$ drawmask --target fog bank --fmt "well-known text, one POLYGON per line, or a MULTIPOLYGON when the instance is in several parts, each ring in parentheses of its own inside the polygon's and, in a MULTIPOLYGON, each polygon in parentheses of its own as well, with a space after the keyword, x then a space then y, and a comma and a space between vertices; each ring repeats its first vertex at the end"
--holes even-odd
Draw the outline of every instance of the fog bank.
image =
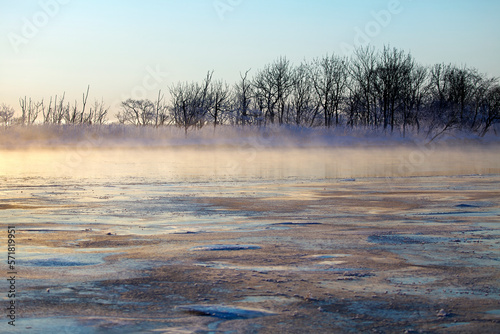
MULTIPOLYGON (((385 147, 397 145, 405 145, 426 144, 430 142, 432 137, 423 132, 417 133, 409 133, 403 138, 399 132, 382 131, 362 127, 356 128, 344 127, 328 128, 310 128, 286 126, 247 127, 221 126, 215 128, 205 127, 201 129, 193 129, 186 133, 180 128, 171 126, 158 128, 150 127, 141 127, 112 124, 110 125, 38 125, 27 127, 11 127, 0 129, 0 149, 57 148, 80 146, 97 148, 152 147, 194 147, 198 148, 223 147, 256 147, 271 148, 346 147, 371 147, 376 146, 385 147)), ((483 138, 470 133, 456 131, 446 133, 433 140, 433 144, 459 146, 466 144, 496 145, 500 143, 500 137, 492 131, 483 138)))

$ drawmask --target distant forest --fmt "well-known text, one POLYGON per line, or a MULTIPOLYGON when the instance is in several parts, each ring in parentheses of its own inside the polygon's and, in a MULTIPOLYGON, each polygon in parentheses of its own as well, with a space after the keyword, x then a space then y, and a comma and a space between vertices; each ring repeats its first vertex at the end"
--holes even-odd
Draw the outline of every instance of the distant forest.
MULTIPOLYGON (((500 86, 497 78, 491 78, 471 67, 442 64, 423 66, 416 62, 412 55, 396 48, 385 47, 379 51, 370 46, 356 49, 352 57, 329 55, 295 66, 285 57, 281 57, 261 69, 240 73, 240 80, 233 85, 213 78, 213 71, 209 71, 201 82, 186 82, 174 84, 168 88, 170 97, 168 102, 160 90, 157 100, 137 100, 131 99, 121 102, 120 110, 115 116, 119 123, 155 127, 174 125, 185 129, 224 125, 293 125, 311 127, 368 127, 389 132, 399 131, 404 137, 408 131, 426 131, 429 135, 436 136, 452 129, 466 130, 484 136, 500 118, 500 86)), ((108 124, 109 109, 103 101, 87 102, 89 92, 88 88, 81 102, 67 103, 63 95, 40 101, 34 101, 26 97, 20 99, 21 117, 14 117, 14 108, 4 105, 0 108, 0 124, 8 125, 57 124, 108 124)))

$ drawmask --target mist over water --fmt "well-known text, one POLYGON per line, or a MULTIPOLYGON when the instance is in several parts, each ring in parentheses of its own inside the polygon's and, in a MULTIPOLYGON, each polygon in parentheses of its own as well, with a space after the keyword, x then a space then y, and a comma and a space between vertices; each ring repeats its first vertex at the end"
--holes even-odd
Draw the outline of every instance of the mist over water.
POLYGON ((39 179, 90 179, 94 182, 113 180, 139 180, 143 182, 206 182, 229 181, 269 181, 292 180, 336 179, 374 177, 398 177, 485 174, 500 174, 500 157, 497 147, 483 148, 435 148, 431 150, 424 150, 425 146, 397 147, 387 148, 379 147, 369 149, 353 147, 327 148, 263 148, 257 149, 250 147, 197 149, 192 147, 176 148, 137 148, 98 149, 94 148, 86 150, 68 149, 6 150, 0 151, 0 174, 6 183, 12 178, 33 178, 33 183, 39 179))
POLYGON ((347 129, 310 129, 283 127, 251 128, 220 127, 216 129, 207 128, 186 133, 180 128, 170 127, 157 129, 111 125, 98 127, 46 126, 4 129, 0 134, 0 175, 7 181, 12 178, 33 178, 64 179, 120 180, 127 179, 138 179, 149 182, 271 181, 285 180, 342 179, 368 177, 396 177, 483 174, 500 174, 500 146, 496 135, 484 138, 448 137, 431 143, 422 135, 414 135, 403 138, 397 135, 384 134, 363 130, 351 131, 347 129))

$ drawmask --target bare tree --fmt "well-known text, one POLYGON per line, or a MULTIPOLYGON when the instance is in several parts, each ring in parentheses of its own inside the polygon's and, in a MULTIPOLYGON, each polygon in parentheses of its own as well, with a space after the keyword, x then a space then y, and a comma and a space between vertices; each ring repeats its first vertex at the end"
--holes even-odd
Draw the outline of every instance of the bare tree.
POLYGON ((236 123, 243 125, 247 124, 250 120, 249 119, 249 114, 251 103, 252 103, 253 87, 251 83, 248 78, 249 68, 244 75, 240 73, 241 80, 234 87, 234 93, 235 91, 234 100, 234 109, 236 113, 236 123))
POLYGON ((253 82, 255 97, 257 99, 259 106, 265 113, 265 118, 269 120, 272 125, 275 121, 276 112, 278 115, 279 124, 283 124, 285 121, 284 117, 287 104, 287 100, 291 93, 293 85, 293 69, 289 61, 285 57, 281 57, 272 64, 267 66, 262 70, 258 72, 253 82))
POLYGON ((157 99, 155 105, 155 125, 156 127, 165 125, 167 122, 169 118, 168 111, 168 106, 163 102, 164 100, 164 96, 161 92, 161 90, 159 90, 157 99))
POLYGON ((107 116, 109 109, 109 108, 105 106, 104 102, 102 99, 101 101, 95 100, 94 105, 89 108, 89 114, 87 118, 87 123, 90 124, 102 124, 106 122, 107 120, 107 116))
POLYGON ((70 108, 69 104, 64 105, 65 92, 62 97, 58 100, 57 94, 54 98, 54 101, 51 96, 47 109, 43 106, 42 111, 44 118, 44 123, 57 124, 61 124, 65 116, 69 114, 69 110, 70 108))
MULTIPOLYGON (((91 112, 90 115, 86 115, 85 112, 86 107, 89 93, 90 85, 87 88, 87 89, 86 93, 83 94, 82 103, 82 110, 79 118, 81 123, 90 123, 91 121, 91 112)), ((75 105, 76 107, 76 103, 75 101, 75 105)))
POLYGON ((259 71, 254 78, 253 83, 255 98, 257 100, 259 109, 264 113, 264 118, 274 124, 275 118, 275 106, 277 102, 275 89, 271 71, 270 66, 266 66, 263 70, 259 71))
POLYGON ((89 87, 88 85, 86 93, 83 94, 82 101, 82 110, 79 109, 77 101, 75 101, 74 105, 66 109, 64 115, 64 120, 66 124, 76 124, 91 123, 91 115, 85 114, 86 107, 88 98, 90 85, 89 87))
POLYGON ((230 111, 230 101, 231 93, 228 85, 224 82, 220 81, 216 81, 210 86, 209 97, 209 104, 208 113, 213 120, 214 130, 218 124, 222 124, 224 120, 225 115, 230 111))
POLYGON ((44 109, 43 101, 37 102, 32 102, 31 97, 28 101, 25 95, 24 99, 20 97, 19 101, 21 109, 22 114, 21 119, 21 124, 26 125, 30 125, 34 124, 40 113, 44 109))
POLYGON ((287 106, 287 102, 290 95, 291 95, 294 82, 294 71, 292 66, 288 60, 284 56, 274 63, 272 68, 272 72, 274 79, 274 83, 276 90, 277 105, 278 109, 279 117, 279 123, 280 125, 284 124, 287 120, 285 118, 285 111, 287 106))
POLYGON ((191 105, 191 100, 194 94, 193 89, 194 88, 192 84, 190 85, 186 83, 179 83, 176 85, 170 87, 171 101, 171 107, 170 111, 176 125, 184 127, 186 135, 187 134, 188 128, 194 124, 195 122, 197 114, 192 110, 191 105))
POLYGON ((485 135, 493 124, 500 122, 500 87, 496 82, 495 86, 491 87, 487 93, 486 104, 486 111, 482 119, 483 127, 480 133, 481 137, 485 135))
MULTIPOLYGON (((52 110, 53 112, 52 105, 52 97, 50 97, 49 105, 46 110, 45 106, 42 107, 43 123, 46 124, 51 123, 52 117, 52 110)), ((55 97, 57 101, 57 94, 55 97)), ((63 98, 64 100, 64 96, 63 94, 63 98)), ((43 99, 42 102, 43 104, 43 99)))
POLYGON ((415 125, 418 132, 420 129, 420 113, 424 106, 425 99, 427 94, 427 90, 428 84, 427 85, 428 73, 427 68, 416 64, 412 69, 410 75, 404 82, 402 101, 403 131, 403 137, 406 137, 406 129, 408 125, 415 125))
POLYGON ((2 104, 0 107, 0 121, 6 126, 10 125, 11 122, 15 113, 15 111, 12 107, 5 104, 2 104))
POLYGON ((335 117, 335 124, 338 125, 340 121, 339 115, 341 104, 344 99, 348 81, 347 63, 347 59, 333 55, 334 56, 326 56, 321 59, 314 59, 311 76, 313 82, 313 86, 319 102, 324 114, 324 124, 328 127, 332 126, 333 121, 333 117, 335 117))
POLYGON ((350 96, 355 96, 360 99, 362 107, 357 110, 362 113, 359 117, 362 124, 367 125, 373 124, 373 125, 377 126, 377 122, 375 113, 376 103, 376 96, 374 86, 376 78, 376 67, 377 61, 374 48, 368 46, 364 48, 359 48, 355 50, 355 54, 350 63, 349 70, 352 82, 350 86, 351 93, 350 96))
POLYGON ((116 115, 120 123, 125 124, 132 124, 138 126, 154 125, 156 117, 155 110, 155 104, 151 101, 147 99, 140 100, 128 99, 122 102, 121 105, 122 111, 116 115))
POLYGON ((470 111, 467 116, 466 121, 467 124, 472 131, 482 133, 481 127, 486 124, 489 117, 489 110, 490 105, 488 100, 495 101, 495 95, 490 93, 494 90, 494 87, 498 87, 498 78, 489 78, 485 75, 480 73, 474 69, 470 69, 470 78, 471 82, 470 85, 472 89, 470 93, 470 111))
POLYGON ((403 110, 404 100, 408 97, 404 96, 405 89, 410 87, 412 79, 411 75, 415 64, 411 56, 395 48, 391 50, 389 47, 385 47, 380 56, 376 69, 376 77, 374 85, 379 103, 379 107, 382 112, 383 128, 386 129, 389 124, 393 133, 396 120, 396 112, 400 111, 403 117, 407 116, 403 110))
POLYGON ((297 125, 305 124, 307 122, 314 122, 314 115, 316 115, 319 108, 319 104, 314 103, 313 88, 313 82, 310 73, 310 65, 303 63, 295 69, 294 74, 293 85, 291 97, 291 108, 294 113, 294 123, 297 125))
POLYGON ((355 89, 349 89, 349 91, 346 102, 346 106, 348 117, 347 124, 352 127, 356 126, 360 123, 363 123, 364 120, 362 116, 364 112, 363 111, 364 107, 362 101, 363 101, 362 94, 359 89, 353 88, 355 89))
POLYGON ((202 85, 195 83, 178 83, 177 85, 169 87, 172 99, 170 110, 176 125, 184 127, 186 135, 189 128, 193 126, 197 126, 201 128, 204 124, 206 116, 211 107, 211 100, 210 93, 213 71, 208 73, 202 85))
POLYGON ((430 112, 428 115, 430 125, 429 134, 436 128, 440 129, 433 139, 448 130, 454 128, 468 128, 472 130, 478 130, 483 125, 477 123, 480 119, 481 110, 485 111, 485 99, 489 97, 489 88, 495 85, 496 79, 488 79, 484 76, 478 73, 476 69, 464 67, 460 68, 453 65, 448 65, 438 64, 431 69, 430 92, 431 97, 430 106, 430 112))

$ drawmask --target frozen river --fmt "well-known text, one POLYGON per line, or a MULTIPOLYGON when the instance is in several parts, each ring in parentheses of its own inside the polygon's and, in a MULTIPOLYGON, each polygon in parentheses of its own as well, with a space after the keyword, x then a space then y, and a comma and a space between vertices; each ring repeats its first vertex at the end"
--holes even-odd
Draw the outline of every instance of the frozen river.
MULTIPOLYGON (((38 333, 56 331, 72 333, 119 332, 211 333, 240 332, 291 332, 298 328, 313 332, 331 331, 402 330, 445 331, 451 327, 469 330, 496 331, 499 319, 500 157, 498 146, 452 147, 407 145, 403 147, 276 148, 270 149, 251 145, 234 147, 204 148, 72 148, 0 151, 0 218, 4 227, 16 227, 16 331, 38 333)), ((11 329, 4 316, 0 331, 11 329)), ((10 272, 5 259, 0 270, 10 272)))

